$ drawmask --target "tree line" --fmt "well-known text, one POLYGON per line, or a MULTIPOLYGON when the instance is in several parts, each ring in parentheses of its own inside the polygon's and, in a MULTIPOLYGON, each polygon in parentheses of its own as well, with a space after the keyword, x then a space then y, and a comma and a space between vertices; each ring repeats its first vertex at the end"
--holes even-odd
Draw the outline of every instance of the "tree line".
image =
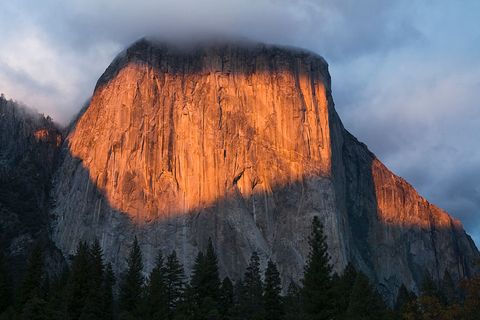
POLYGON ((466 319, 480 319, 480 276, 475 276, 457 286, 447 272, 440 285, 427 276, 419 297, 401 285, 395 305, 389 308, 367 277, 349 264, 339 276, 333 272, 325 236, 319 219, 315 217, 312 222, 312 229, 309 238, 309 254, 305 266, 303 279, 298 284, 292 281, 284 291, 276 264, 272 260, 268 261, 265 270, 261 269, 260 259, 257 253, 253 252, 242 279, 234 282, 227 277, 220 279, 217 257, 211 240, 205 251, 197 253, 191 275, 188 280, 174 250, 166 256, 160 252, 150 273, 145 278, 141 250, 136 238, 127 259, 127 270, 117 278, 110 264, 104 261, 102 249, 98 241, 88 244, 84 241, 79 244, 68 269, 50 280, 44 267, 41 246, 36 246, 29 259, 23 281, 13 289, 9 282, 9 278, 4 259, 0 255, 0 319, 9 319, 128 320, 133 319, 164 320, 284 320, 303 319, 308 320, 417 319, 466 319))

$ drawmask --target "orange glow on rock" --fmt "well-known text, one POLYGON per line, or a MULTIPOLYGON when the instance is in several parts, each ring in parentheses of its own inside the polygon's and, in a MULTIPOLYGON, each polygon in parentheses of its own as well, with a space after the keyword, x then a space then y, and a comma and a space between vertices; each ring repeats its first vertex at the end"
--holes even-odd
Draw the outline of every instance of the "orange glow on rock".
POLYGON ((329 109, 324 81, 317 73, 270 72, 185 74, 160 73, 147 65, 131 63, 122 69, 114 79, 97 90, 88 108, 68 138, 71 155, 81 159, 93 182, 105 195, 111 206, 138 221, 146 221, 207 206, 233 192, 240 192, 245 198, 256 193, 270 192, 273 188, 300 181, 309 176, 329 176, 331 172, 329 109))
POLYGON ((395 175, 388 170, 378 159, 374 159, 372 166, 372 173, 374 181, 377 204, 378 217, 383 223, 396 226, 413 227, 426 230, 455 228, 459 230, 463 229, 460 221, 452 218, 448 213, 432 204, 418 194, 412 186, 402 178, 395 175))
POLYGON ((39 142, 51 143, 58 147, 61 143, 62 139, 61 134, 55 130, 47 129, 40 129, 36 131, 35 130, 34 135, 35 139, 39 142))

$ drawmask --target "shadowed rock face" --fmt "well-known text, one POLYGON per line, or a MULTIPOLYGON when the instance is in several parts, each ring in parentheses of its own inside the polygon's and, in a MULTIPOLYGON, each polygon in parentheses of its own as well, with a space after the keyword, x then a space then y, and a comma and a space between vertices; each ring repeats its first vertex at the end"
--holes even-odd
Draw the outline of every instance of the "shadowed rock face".
POLYGON ((402 282, 415 289, 426 269, 437 278, 447 269, 458 278, 467 275, 478 252, 459 222, 419 196, 411 186, 390 172, 360 143, 345 130, 334 109, 327 64, 321 57, 304 51, 254 44, 219 43, 185 48, 141 40, 117 57, 100 79, 90 104, 75 124, 65 142, 63 160, 56 174, 53 194, 56 201, 54 239, 64 253, 71 253, 80 239, 99 238, 107 256, 120 270, 135 234, 142 244, 147 268, 151 267, 159 249, 167 253, 175 249, 189 271, 198 250, 204 248, 210 236, 217 250, 222 272, 234 278, 240 277, 251 252, 256 249, 264 260, 271 258, 278 263, 284 281, 300 279, 307 252, 307 238, 312 217, 318 215, 324 222, 333 262, 337 271, 341 271, 348 261, 352 261, 377 282, 386 295, 392 295, 402 282))
POLYGON ((0 250, 7 256, 9 268, 12 272, 14 282, 21 278, 23 268, 32 246, 40 241, 43 245, 45 263, 51 273, 58 272, 64 265, 62 254, 48 239, 49 235, 49 222, 48 218, 50 181, 54 167, 56 154, 61 143, 61 134, 49 118, 27 109, 11 100, 6 100, 2 94, 0 100, 0 250))
POLYGON ((60 133, 50 119, 31 111, 11 100, 7 100, 1 95, 0 100, 0 213, 0 248, 6 247, 7 253, 21 251, 9 246, 16 243, 15 239, 19 237, 32 241, 31 236, 43 227, 47 227, 48 193, 50 176, 53 170, 55 154, 61 142, 61 137, 60 133))

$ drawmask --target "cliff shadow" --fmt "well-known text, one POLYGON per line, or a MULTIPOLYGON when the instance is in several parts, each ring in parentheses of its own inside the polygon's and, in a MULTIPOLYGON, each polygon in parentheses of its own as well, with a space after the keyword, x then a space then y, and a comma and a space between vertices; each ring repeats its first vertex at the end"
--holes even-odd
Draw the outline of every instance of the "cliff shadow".
POLYGON ((456 281, 469 276, 478 271, 474 264, 480 257, 476 247, 470 236, 466 234, 460 222, 451 217, 443 210, 431 204, 417 193, 414 188, 403 179, 390 172, 368 149, 368 148, 345 130, 342 158, 345 168, 345 179, 346 211, 351 227, 351 238, 357 247, 350 259, 373 279, 377 282, 382 293, 394 299, 396 291, 403 283, 411 290, 418 293, 426 276, 430 276, 439 284, 447 270, 456 281))

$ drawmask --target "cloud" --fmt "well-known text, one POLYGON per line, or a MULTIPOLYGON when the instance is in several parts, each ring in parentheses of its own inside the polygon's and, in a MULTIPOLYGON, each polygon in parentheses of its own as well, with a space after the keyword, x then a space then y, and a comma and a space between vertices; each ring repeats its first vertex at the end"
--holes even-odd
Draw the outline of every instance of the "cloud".
POLYGON ((480 13, 478 4, 465 2, 465 6, 453 6, 446 4, 418 9, 417 18, 412 20, 413 26, 421 35, 417 40, 395 48, 387 53, 376 51, 332 66, 337 79, 334 83, 334 92, 338 110, 347 128, 369 146, 392 170, 412 183, 423 196, 462 220, 467 230, 472 233, 477 243, 480 239, 480 191, 478 185, 480 169, 480 152, 478 139, 480 132, 479 88, 480 84, 480 46, 474 42, 479 39, 480 31, 473 26, 473 12, 480 13))
POLYGON ((342 2, 327 0, 322 1, 306 0, 291 1, 283 0, 233 0, 229 1, 211 0, 198 1, 194 0, 135 1, 119 0, 73 0, 69 1, 45 0, 41 2, 29 0, 19 0, 6 3, 0 14, 0 35, 8 49, 0 53, 0 69, 4 75, 1 79, 1 90, 12 96, 49 113, 61 122, 66 122, 78 109, 84 99, 88 98, 96 80, 117 52, 130 43, 143 36, 150 35, 173 37, 191 33, 193 29, 196 34, 220 33, 246 37, 256 40, 304 47, 321 53, 335 61, 371 52, 395 47, 419 35, 403 17, 395 14, 399 9, 400 5, 388 5, 382 0, 367 0, 361 3, 349 0, 342 2), (370 14, 373 7, 376 15, 370 14))
POLYGON ((329 61, 336 107, 347 128, 370 147, 393 171, 406 178, 425 196, 464 221, 466 227, 480 242, 480 211, 478 177, 480 170, 479 132, 480 114, 478 103, 480 99, 480 28, 480 1, 470 0, 460 2, 441 1, 325 0, 182 0, 149 1, 145 0, 46 0, 42 1, 18 0, 4 3, 0 12, 0 38, 2 42, 0 53, 0 91, 54 117, 58 121, 65 123, 72 118, 92 92, 97 79, 116 54, 128 44, 145 35, 171 36, 212 33, 230 34, 273 43, 300 46, 320 53, 329 61))
POLYGON ((49 25, 39 25, 37 16, 32 17, 24 13, 20 13, 8 7, 0 15, 0 36, 3 42, 3 50, 0 50, 0 90, 12 98, 20 100, 28 105, 54 117, 58 121, 66 123, 78 109, 82 102, 89 97, 92 91, 93 77, 99 76, 120 46, 107 41, 101 44, 93 43, 78 51, 62 44, 62 38, 54 38, 49 32, 49 25))

